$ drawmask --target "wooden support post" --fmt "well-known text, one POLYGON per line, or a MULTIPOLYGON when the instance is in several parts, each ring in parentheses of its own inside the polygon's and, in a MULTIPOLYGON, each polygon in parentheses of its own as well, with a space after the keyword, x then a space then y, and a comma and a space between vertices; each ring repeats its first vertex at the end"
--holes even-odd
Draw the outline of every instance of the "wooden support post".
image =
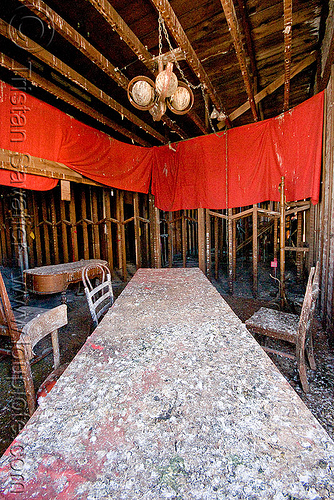
POLYGON ((112 233, 111 212, 110 193, 110 189, 105 188, 103 191, 104 215, 105 214, 106 221, 105 225, 106 229, 106 241, 107 255, 107 259, 111 273, 113 273, 113 256, 112 233))
POLYGON ((211 254, 211 222, 209 209, 205 209, 206 227, 205 238, 206 236, 206 262, 207 276, 210 277, 211 275, 211 267, 212 263, 211 254))
POLYGON ((36 252, 36 256, 37 266, 42 266, 43 261, 42 256, 41 240, 40 233, 39 219, 38 212, 38 205, 36 199, 36 195, 34 192, 33 201, 33 209, 34 231, 35 238, 36 252))
POLYGON ((186 210, 183 210, 182 213, 181 225, 182 245, 182 257, 183 265, 184 269, 186 267, 187 247, 187 225, 186 214, 186 210))
POLYGON ((100 236, 99 227, 98 220, 99 222, 98 211, 97 196, 97 192, 96 188, 92 187, 92 210, 93 232, 93 254, 95 259, 100 259, 100 236))
POLYGON ((73 186, 71 186, 71 191, 70 212, 71 236, 72 260, 73 261, 78 261, 79 259, 78 252, 77 231, 76 223, 77 221, 76 217, 75 200, 73 186))
MULTIPOLYGON (((233 218, 232 227, 232 263, 233 281, 237 280, 236 279, 236 267, 237 247, 237 243, 236 226, 237 220, 233 218)), ((236 214, 236 210, 234 207, 232 210, 232 214, 234 215, 236 214)))
POLYGON ((306 256, 307 262, 307 269, 309 270, 312 264, 317 260, 316 249, 318 247, 316 243, 316 236, 315 225, 316 211, 315 206, 311 203, 310 209, 305 213, 306 221, 306 242, 308 242, 309 251, 306 256))
POLYGON ((157 268, 161 268, 161 249, 160 226, 160 216, 159 209, 155 208, 154 197, 151 193, 149 196, 150 220, 150 224, 151 246, 151 260, 153 263, 153 267, 157 268))
POLYGON ((4 201, 3 203, 4 198, 0 197, 0 202, 1 218, 0 225, 1 223, 0 232, 1 237, 2 257, 2 265, 7 267, 8 263, 8 257, 6 241, 6 220, 4 206, 4 201))
POLYGON ((63 262, 65 263, 69 263, 68 238, 67 227, 66 208, 65 201, 61 200, 60 202, 61 224, 62 244, 63 258, 63 262))
POLYGON ((252 215, 253 225, 253 244, 252 248, 253 252, 252 262, 253 266, 253 294, 256 298, 257 297, 258 289, 258 209, 257 204, 253 204, 253 211, 252 215))
POLYGON ((173 214, 172 212, 168 212, 167 219, 168 217, 168 264, 170 268, 173 266, 173 228, 172 224, 173 214))
POLYGON ((124 191, 117 190, 116 195, 116 205, 118 225, 117 228, 118 257, 118 266, 122 273, 122 277, 125 282, 127 279, 126 253, 125 231, 125 227, 123 223, 124 221, 124 191))
POLYGON ((85 260, 89 259, 89 245, 87 217, 87 190, 84 188, 82 188, 81 199, 81 213, 82 227, 83 243, 84 249, 83 247, 84 257, 85 260))
POLYGON ((233 240, 233 227, 232 212, 232 208, 228 209, 228 280, 229 290, 230 294, 233 294, 233 240))
POLYGON ((58 236, 58 232, 56 216, 56 210, 55 205, 54 192, 52 193, 51 202, 51 219, 52 227, 51 225, 52 231, 53 250, 54 256, 54 262, 55 264, 59 264, 59 257, 58 236))
POLYGON ((218 221, 219 223, 218 217, 214 217, 214 231, 215 259, 215 279, 218 280, 219 272, 219 228, 218 221))
POLYGON ((43 196, 42 201, 42 209, 43 227, 44 243, 45 255, 45 259, 46 265, 50 265, 51 263, 50 246, 49 229, 47 209, 46 202, 46 200, 43 196))
MULTIPOLYGON (((273 245, 273 255, 274 259, 277 259, 278 251, 278 219, 276 216, 274 219, 274 233, 273 240, 274 238, 273 245)), ((277 211, 277 202, 275 202, 275 205, 274 210, 277 211)))
POLYGON ((285 181, 284 177, 281 177, 280 192, 280 303, 282 310, 286 302, 285 291, 285 231, 286 233, 285 226, 285 181))
MULTIPOLYGON (((297 216, 297 248, 301 248, 302 244, 302 239, 303 217, 303 213, 298 211, 297 216)), ((302 280, 303 262, 303 256, 304 252, 297 251, 296 254, 296 259, 297 277, 297 281, 299 284, 302 280)))
MULTIPOLYGON (((144 242, 145 250, 145 265, 149 267, 151 261, 150 256, 150 223, 146 222, 144 226, 144 234, 145 244, 144 242)), ((145 220, 149 222, 149 198, 147 195, 143 203, 143 215, 145 220)))
POLYGON ((32 230, 33 218, 32 216, 33 212, 33 208, 32 199, 33 193, 29 191, 29 195, 27 195, 27 214, 26 221, 27 229, 27 233, 26 238, 27 236, 28 254, 28 262, 29 268, 35 267, 34 266, 34 250, 33 246, 34 238, 34 234, 32 230))
POLYGON ((181 228, 181 211, 176 212, 176 216, 177 215, 175 223, 175 242, 176 252, 178 253, 182 252, 182 247, 181 228))
POLYGON ((134 193, 133 197, 134 217, 134 222, 135 244, 135 253, 136 267, 137 269, 141 267, 141 231, 140 227, 139 210, 139 197, 138 193, 134 193))
POLYGON ((205 255, 206 257, 205 246, 205 216, 204 209, 199 207, 198 212, 198 249, 199 263, 199 267, 203 272, 205 275, 206 271, 206 260, 205 255))

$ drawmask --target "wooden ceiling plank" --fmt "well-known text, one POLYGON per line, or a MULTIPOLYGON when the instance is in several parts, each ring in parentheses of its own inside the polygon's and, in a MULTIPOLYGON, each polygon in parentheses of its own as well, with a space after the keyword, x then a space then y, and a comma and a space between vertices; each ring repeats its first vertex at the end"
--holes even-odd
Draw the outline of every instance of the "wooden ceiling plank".
POLYGON ((237 57, 244 82, 254 121, 258 120, 257 110, 256 109, 252 87, 249 74, 247 67, 246 56, 245 51, 243 45, 240 27, 238 21, 235 10, 233 0, 221 0, 221 2, 233 41, 237 57))
MULTIPOLYGON (((125 90, 127 89, 129 81, 127 77, 121 73, 118 69, 109 62, 107 58, 96 49, 79 33, 45 3, 41 0, 31 0, 27 6, 26 4, 26 0, 18 0, 28 7, 33 12, 38 15, 48 11, 48 16, 52 21, 52 26, 58 33, 87 57, 106 74, 110 77, 121 87, 125 90)), ((172 124, 171 128, 179 134, 180 130, 180 127, 174 126, 173 120, 163 120, 168 124, 172 124)), ((187 134, 182 131, 181 138, 186 138, 187 134)))
POLYGON ((25 154, 23 154, 0 148, 0 168, 12 171, 28 174, 39 175, 44 177, 70 181, 83 184, 87 184, 97 186, 101 186, 103 185, 83 176, 61 163, 55 162, 25 154), (25 166, 27 162, 27 157, 29 160, 29 165, 25 166), (19 157, 24 157, 22 162, 19 157))
MULTIPOLYGON (((101 90, 78 73, 35 42, 32 42, 26 35, 26 47, 34 47, 33 55, 75 83, 105 104, 109 107, 118 112, 121 116, 126 118, 137 126, 141 128, 164 144, 167 142, 164 136, 160 134, 142 120, 121 105, 111 97, 101 90)), ((9 25, 4 21, 0 19, 0 34, 10 39, 16 36, 19 37, 20 33, 12 25, 9 32, 9 25)))
POLYGON ((122 39, 131 49, 137 56, 139 60, 145 63, 153 58, 152 56, 145 46, 144 46, 118 13, 111 5, 107 0, 88 0, 91 5, 98 11, 109 24, 119 35, 122 39))
MULTIPOLYGON (((255 103, 258 103, 268 95, 272 94, 277 89, 284 84, 285 79, 285 75, 283 74, 276 79, 265 88, 258 93, 254 97, 255 103)), ((290 77, 292 78, 298 74, 317 60, 317 53, 318 52, 314 51, 307 57, 296 65, 292 67, 290 77)), ((250 109, 249 101, 247 101, 228 116, 232 122, 234 120, 250 109)), ((218 128, 223 128, 223 125, 218 124, 218 128)))
POLYGON ((290 88, 291 70, 292 39, 292 0, 283 0, 284 16, 284 80, 284 94, 283 111, 287 111, 289 108, 290 88))
POLYGON ((115 122, 111 120, 73 96, 31 70, 27 71, 27 67, 20 66, 18 62, 4 54, 0 54, 0 66, 1 66, 18 75, 31 82, 32 84, 44 89, 51 94, 67 103, 98 121, 104 125, 108 126, 137 143, 146 147, 151 147, 151 144, 149 143, 115 122))
POLYGON ((157 10, 161 15, 171 34, 181 49, 185 52, 187 61, 189 65, 209 95, 212 102, 216 108, 224 112, 225 112, 225 108, 222 103, 206 72, 190 42, 177 17, 168 0, 151 0, 157 10))

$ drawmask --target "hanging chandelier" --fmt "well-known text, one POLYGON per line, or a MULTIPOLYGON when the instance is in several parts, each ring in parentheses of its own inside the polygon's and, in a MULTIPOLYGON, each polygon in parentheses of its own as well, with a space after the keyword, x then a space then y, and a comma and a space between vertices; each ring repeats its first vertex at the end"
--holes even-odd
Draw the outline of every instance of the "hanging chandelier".
MULTIPOLYGON (((173 71, 173 63, 168 61, 164 69, 162 50, 162 29, 164 31, 166 39, 170 47, 171 47, 167 32, 162 19, 159 14, 159 42, 158 73, 155 82, 146 76, 138 76, 132 79, 129 83, 127 91, 129 100, 134 107, 141 110, 148 110, 155 121, 159 121, 166 111, 167 107, 174 113, 180 115, 186 114, 192 108, 194 101, 193 93, 190 87, 184 82, 178 81, 177 77, 173 71)), ((170 53, 173 54, 173 49, 170 53)), ((176 64, 178 63, 175 57, 176 64)))

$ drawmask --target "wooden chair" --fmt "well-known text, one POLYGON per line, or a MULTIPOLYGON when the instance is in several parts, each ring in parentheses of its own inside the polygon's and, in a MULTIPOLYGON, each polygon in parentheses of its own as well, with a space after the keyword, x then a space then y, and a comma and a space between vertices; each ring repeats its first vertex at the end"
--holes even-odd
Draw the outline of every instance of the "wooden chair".
POLYGON ((41 314, 27 323, 23 328, 19 338, 16 343, 16 347, 25 388, 30 416, 33 414, 36 408, 36 398, 33 379, 31 369, 30 362, 34 356, 33 350, 37 343, 51 333, 51 337, 54 360, 54 370, 58 369, 60 365, 60 359, 58 337, 58 329, 67 324, 67 306, 63 304, 41 314))
POLYGON ((312 370, 316 369, 316 367, 313 350, 312 323, 316 303, 319 291, 319 262, 315 266, 311 268, 309 276, 305 295, 300 316, 262 307, 249 318, 245 323, 249 331, 254 334, 258 334, 295 344, 295 355, 282 351, 262 346, 266 351, 296 360, 300 379, 304 392, 309 392, 309 385, 307 380, 306 361, 306 355, 312 370))
MULTIPOLYGON (((38 307, 22 306, 13 311, 8 295, 7 291, 1 272, 0 273, 0 335, 9 336, 11 340, 12 345, 10 349, 4 348, 0 348, 0 355, 13 355, 14 359, 18 359, 16 351, 16 343, 20 336, 21 330, 25 324, 38 315, 44 313, 47 309, 38 307)), ((14 371, 15 369, 15 363, 14 366, 14 371)))
POLYGON ((95 328, 97 326, 100 320, 111 306, 114 300, 111 279, 111 274, 109 268, 103 264, 98 264, 97 266, 100 272, 100 284, 94 287, 90 275, 92 269, 89 265, 84 268, 82 272, 82 281, 84 285, 85 294, 87 299, 89 308, 95 328))

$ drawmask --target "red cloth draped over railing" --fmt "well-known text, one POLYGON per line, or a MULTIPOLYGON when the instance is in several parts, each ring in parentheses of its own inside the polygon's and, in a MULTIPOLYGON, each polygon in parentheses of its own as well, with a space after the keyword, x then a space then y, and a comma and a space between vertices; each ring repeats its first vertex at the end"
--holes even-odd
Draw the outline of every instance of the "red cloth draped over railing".
MULTIPOLYGON (((41 158, 62 163, 83 175, 91 179, 106 185, 121 189, 147 193, 150 185, 153 152, 152 148, 145 148, 120 142, 99 131, 82 123, 58 109, 39 100, 13 87, 1 82, 0 95, 0 147, 7 150, 25 153, 41 158)), ((27 175, 32 184, 34 177, 36 187, 31 189, 38 189, 40 177, 27 175)))
MULTIPOLYGON (((244 206, 269 200, 278 201, 281 176, 285 176, 286 196, 288 202, 308 198, 317 203, 319 196, 321 165, 324 91, 278 117, 222 132, 199 137, 167 146, 145 148, 116 141, 105 134, 83 124, 55 108, 5 83, 1 83, 0 106, 0 147, 6 149, 62 163, 85 176, 105 185, 120 189, 147 193, 152 181, 152 191, 156 199, 156 206, 166 211, 183 209, 204 208, 221 209, 244 206)), ((31 189, 39 189, 41 176, 28 176, 31 189)), ((0 183, 5 183, 4 178, 5 174, 0 169, 0 183)))
POLYGON ((199 208, 221 209, 244 206, 269 200, 279 201, 280 195, 278 188, 281 181, 281 176, 285 176, 286 195, 287 201, 295 201, 310 197, 313 203, 318 203, 319 196, 322 148, 323 111, 324 93, 322 92, 287 112, 275 118, 232 129, 225 132, 200 137, 167 146, 156 148, 155 163, 153 171, 152 192, 156 197, 156 205, 165 211, 173 210, 199 208))

